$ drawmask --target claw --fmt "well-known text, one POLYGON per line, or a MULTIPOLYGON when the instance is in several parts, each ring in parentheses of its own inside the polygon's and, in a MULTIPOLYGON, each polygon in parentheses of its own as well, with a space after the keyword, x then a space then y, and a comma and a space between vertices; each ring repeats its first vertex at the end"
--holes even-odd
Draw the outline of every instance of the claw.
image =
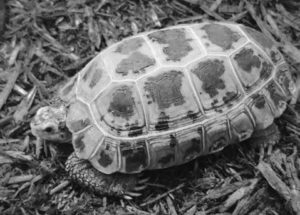
POLYGON ((132 189, 135 191, 140 191, 145 189, 148 185, 144 185, 142 186, 137 186, 132 189))
POLYGON ((150 178, 146 178, 138 180, 138 184, 144 184, 150 180, 150 178))
POLYGON ((127 200, 132 200, 133 198, 132 197, 127 195, 123 195, 123 198, 127 200))
POLYGON ((138 197, 142 195, 143 194, 139 193, 127 191, 124 196, 128 196, 127 195, 131 197, 138 197))

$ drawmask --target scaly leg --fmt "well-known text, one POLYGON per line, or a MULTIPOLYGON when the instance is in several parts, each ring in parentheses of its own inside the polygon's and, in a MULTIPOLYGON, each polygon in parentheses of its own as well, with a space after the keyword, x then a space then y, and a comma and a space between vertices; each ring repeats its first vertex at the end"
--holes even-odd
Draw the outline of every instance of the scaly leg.
POLYGON ((102 173, 97 170, 91 165, 89 161, 80 159, 73 152, 69 157, 66 163, 66 170, 69 174, 72 179, 81 185, 90 189, 96 193, 101 195, 116 196, 122 197, 126 199, 132 199, 133 197, 137 197, 142 195, 138 192, 146 188, 145 182, 146 184, 147 179, 139 179, 138 174, 125 174, 117 173, 109 175, 102 173))

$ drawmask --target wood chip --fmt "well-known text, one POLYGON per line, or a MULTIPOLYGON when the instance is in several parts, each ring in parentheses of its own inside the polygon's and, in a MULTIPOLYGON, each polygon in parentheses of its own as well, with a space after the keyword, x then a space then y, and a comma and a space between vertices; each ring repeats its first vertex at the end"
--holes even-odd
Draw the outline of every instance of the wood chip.
POLYGON ((216 20, 221 21, 225 21, 225 19, 219 15, 219 14, 215 12, 210 10, 210 9, 203 5, 200 6, 201 10, 202 10, 207 14, 210 16, 214 17, 216 20))
POLYGON ((14 184, 27 182, 32 180, 35 176, 36 175, 23 175, 19 176, 16 176, 10 177, 7 183, 9 185, 14 184))
POLYGON ((221 212, 225 212, 226 211, 235 204, 246 196, 249 195, 250 191, 251 193, 257 184, 258 180, 259 179, 255 179, 251 180, 251 181, 249 186, 240 187, 239 189, 238 189, 227 198, 224 204, 220 209, 221 212))
MULTIPOLYGON (((257 167, 268 183, 273 189, 277 191, 279 195, 283 197, 295 214, 300 214, 300 194, 299 187, 295 187, 297 186, 295 185, 300 183, 295 183, 291 175, 290 174, 290 179, 293 180, 293 183, 290 182, 290 184, 293 184, 292 189, 292 190, 282 181, 271 167, 270 165, 262 161, 258 164, 258 166, 257 167)), ((295 172, 295 169, 291 170, 295 172)))
POLYGON ((210 6, 209 10, 212 11, 216 11, 223 1, 224 0, 215 0, 211 6, 210 6))
POLYGON ((3 106, 6 102, 7 99, 13 88, 18 77, 20 73, 20 66, 17 66, 17 67, 10 69, 11 75, 10 73, 9 78, 4 88, 0 94, 0 110, 1 110, 3 106))
POLYGON ((176 209, 175 208, 173 202, 169 196, 167 196, 166 199, 169 209, 169 214, 172 215, 177 215, 176 209))
POLYGON ((228 195, 234 192, 240 188, 246 186, 247 186, 253 182, 250 180, 244 180, 240 182, 234 182, 236 183, 229 184, 220 188, 216 188, 209 190, 207 194, 203 199, 217 199, 228 195))
POLYGON ((28 113, 28 112, 31 107, 35 97, 37 90, 36 86, 35 88, 34 86, 31 91, 25 96, 17 107, 17 108, 14 114, 13 115, 15 122, 18 123, 24 120, 24 118, 28 113))
POLYGON ((158 196, 153 199, 148 200, 148 201, 141 204, 140 206, 142 207, 153 203, 161 199, 173 192, 182 188, 183 186, 184 188, 184 183, 183 183, 172 189, 171 189, 168 191, 158 196))
POLYGON ((62 182, 61 183, 50 191, 50 195, 52 195, 56 193, 61 191, 62 190, 66 187, 69 186, 70 182, 71 181, 67 180, 62 182))

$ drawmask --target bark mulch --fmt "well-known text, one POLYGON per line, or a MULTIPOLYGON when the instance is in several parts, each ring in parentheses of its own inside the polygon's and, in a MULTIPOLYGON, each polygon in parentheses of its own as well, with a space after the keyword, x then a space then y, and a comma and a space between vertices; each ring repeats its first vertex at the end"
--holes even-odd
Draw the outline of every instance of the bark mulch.
POLYGON ((126 37, 145 31, 183 23, 200 22, 204 20, 225 20, 244 24, 262 31, 272 39, 285 56, 293 73, 300 76, 300 30, 299 1, 295 0, 172 0, 52 0, 0 0, 0 214, 20 214, 24 215, 39 214, 173 214, 197 215, 216 214, 228 215, 257 214, 300 214, 299 139, 299 104, 289 107, 284 116, 277 120, 282 136, 278 144, 269 152, 249 141, 231 146, 218 153, 200 158, 188 164, 164 170, 145 172, 145 176, 150 178, 148 185, 142 196, 132 200, 128 200, 98 195, 82 188, 70 181, 64 170, 64 164, 69 148, 64 151, 45 143, 39 144, 31 133, 29 123, 38 108, 47 105, 54 96, 57 89, 78 72, 89 60, 106 47, 126 37))

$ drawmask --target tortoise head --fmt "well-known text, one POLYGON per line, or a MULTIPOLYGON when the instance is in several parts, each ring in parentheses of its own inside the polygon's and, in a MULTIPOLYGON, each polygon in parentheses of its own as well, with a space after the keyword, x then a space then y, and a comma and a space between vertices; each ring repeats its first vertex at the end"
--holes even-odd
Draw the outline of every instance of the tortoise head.
POLYGON ((59 108, 49 106, 43 107, 39 109, 30 124, 31 128, 32 134, 37 137, 46 140, 48 140, 59 143, 70 142, 72 137, 71 134, 66 125, 66 107, 62 105, 63 106, 57 107, 59 108))

